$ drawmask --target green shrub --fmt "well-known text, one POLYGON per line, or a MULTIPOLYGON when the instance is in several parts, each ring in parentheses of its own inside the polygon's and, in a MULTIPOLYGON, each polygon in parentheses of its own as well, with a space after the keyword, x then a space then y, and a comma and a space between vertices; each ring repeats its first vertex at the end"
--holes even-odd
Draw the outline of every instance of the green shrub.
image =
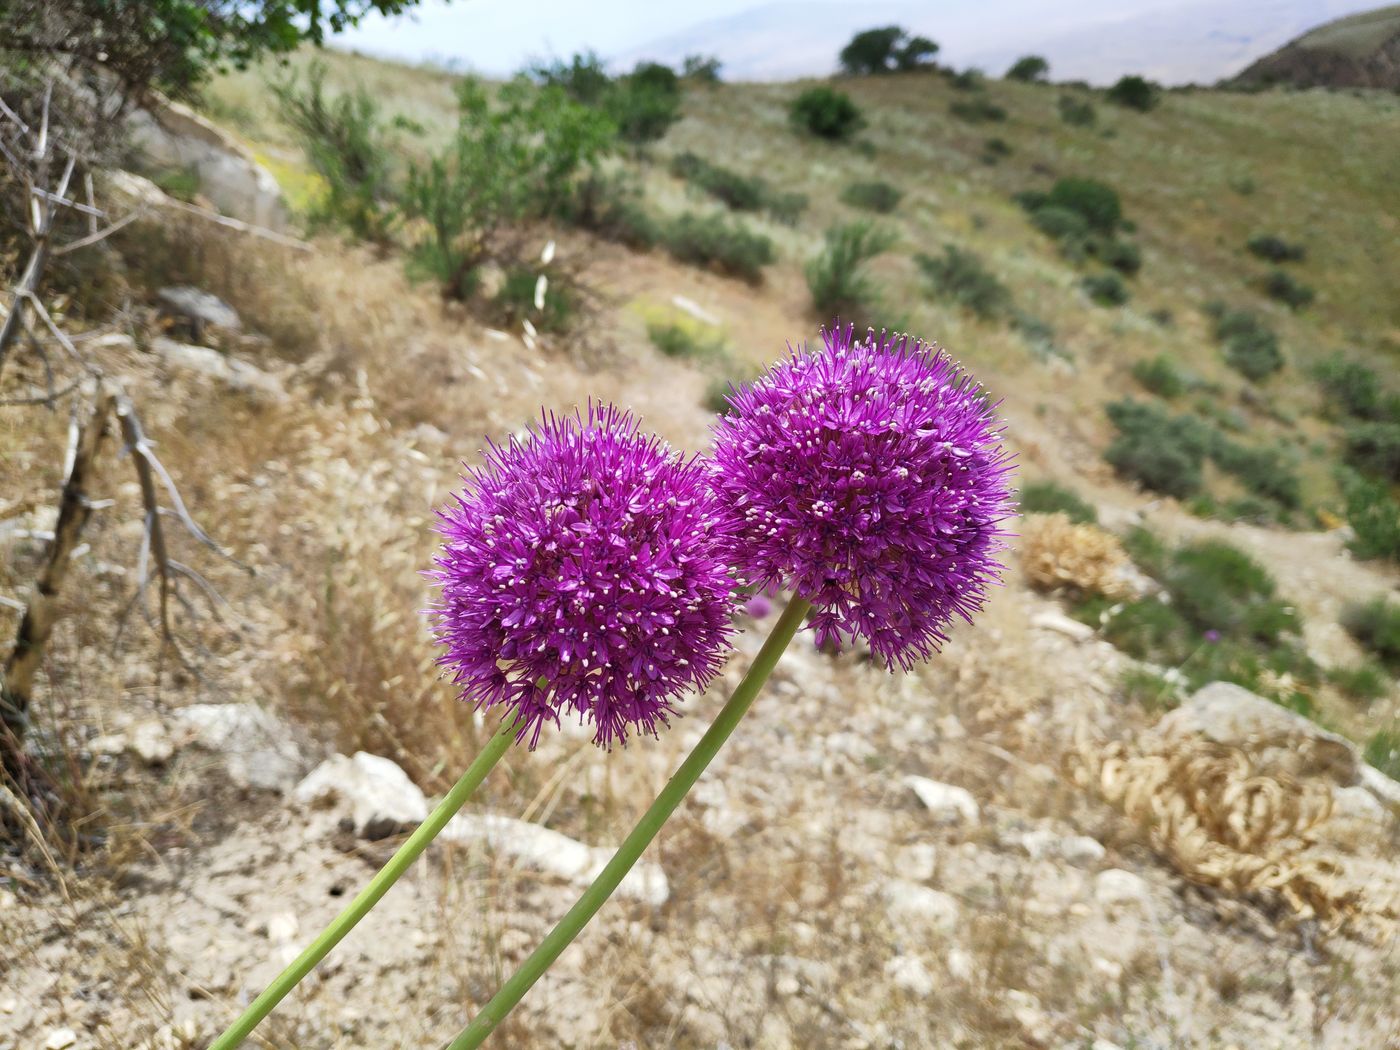
POLYGON ((725 351, 724 339, 717 335, 708 338, 689 327, 675 323, 652 322, 647 325, 647 336, 659 352, 668 357, 686 359, 723 358, 725 351))
POLYGON ((1039 513, 1064 513, 1074 523, 1097 523, 1097 509, 1074 491, 1053 481, 1044 480, 1027 482, 1018 493, 1020 513, 1024 514, 1039 513))
POLYGON ((687 151, 673 157, 670 167, 672 174, 698 187, 736 211, 753 211, 766 210, 778 221, 793 224, 807 206, 808 200, 804 194, 778 191, 766 180, 759 176, 746 176, 725 167, 714 164, 692 152, 687 151))
POLYGON ((1126 285, 1116 273, 1089 274, 1081 279, 1081 286, 1092 301, 1101 306, 1120 306, 1127 302, 1130 296, 1126 285))
POLYGON ((605 239, 617 242, 639 250, 649 249, 660 241, 662 232, 658 220, 646 209, 639 187, 620 173, 608 176, 595 169, 576 184, 574 192, 559 212, 562 218, 605 239))
POLYGON ((1005 75, 1007 79, 1028 83, 1044 81, 1048 76, 1050 66, 1046 59, 1038 55, 1027 55, 1017 60, 1007 71, 1005 75))
POLYGON ((851 183, 842 191, 840 200, 847 205, 882 214, 892 213, 901 201, 904 193, 889 182, 877 181, 851 183))
POLYGON ((1186 622, 1170 604, 1155 598, 1145 598, 1126 603, 1108 618, 1102 629, 1105 638, 1116 647, 1136 658, 1169 664, 1178 664, 1185 660, 1191 653, 1191 632, 1186 622))
POLYGON ((598 106, 613 86, 613 80, 607 73, 603 62, 596 53, 589 51, 581 54, 575 53, 567 64, 560 60, 544 63, 539 63, 527 68, 526 74, 540 83, 560 88, 573 100, 587 106, 598 106))
POLYGON ((1119 474, 1150 489, 1180 498, 1189 497, 1201 489, 1203 460, 1212 443, 1208 430, 1200 422, 1188 417, 1171 417, 1159 409, 1142 402, 1123 400, 1106 405, 1108 416, 1120 433, 1105 452, 1105 458, 1119 474))
POLYGON ((1089 236, 1090 228, 1086 219, 1077 212, 1064 207, 1046 203, 1032 210, 1030 217, 1033 224, 1045 235, 1062 242, 1081 242, 1089 236))
POLYGON ((999 137, 992 137, 985 141, 981 157, 983 163, 994 164, 1011 155, 1013 150, 1009 143, 999 137))
POLYGON ((765 198, 764 207, 770 217, 776 222, 790 226, 795 225, 808 206, 809 200, 806 194, 794 191, 770 191, 765 198))
POLYGON ((1371 701, 1387 696, 1392 689, 1392 678, 1385 669, 1373 663, 1365 662, 1350 668, 1331 668, 1326 677, 1343 693, 1354 700, 1371 701))
POLYGON ((1059 97, 1057 104, 1059 114, 1063 122, 1071 126, 1082 127, 1092 126, 1096 121, 1096 110, 1091 101, 1066 94, 1059 97))
POLYGON ((673 69, 655 62, 640 62, 632 73, 615 81, 604 97, 602 108, 617 126, 619 135, 627 142, 638 144, 659 140, 679 117, 682 98, 679 78, 673 69))
POLYGON ((1342 612, 1341 623, 1354 639, 1391 670, 1400 670, 1400 604, 1393 604, 1384 597, 1377 597, 1368 602, 1351 604, 1342 612))
POLYGON ((819 86, 804 91, 795 98, 790 108, 790 119, 797 129, 828 140, 841 141, 851 138, 864 124, 864 119, 858 107, 848 95, 825 86, 819 86))
POLYGON ((1153 359, 1136 362, 1132 369, 1133 376, 1144 388, 1162 397, 1170 399, 1181 396, 1186 390, 1189 383, 1170 358, 1165 355, 1159 355, 1153 359))
POLYGON ((1345 433, 1345 452, 1347 463, 1361 472, 1394 482, 1400 482, 1400 422, 1357 422, 1347 427, 1345 433))
MULTIPOLYGON (((1358 362, 1348 360, 1339 353, 1315 366, 1313 373, 1322 389, 1325 398, 1330 407, 1344 415, 1363 420, 1379 420, 1391 414, 1387 404, 1387 396, 1379 376, 1374 370, 1358 362)), ((1400 413, 1395 413, 1396 420, 1400 420, 1400 413)))
POLYGON ((1159 100, 1158 88, 1143 77, 1135 75, 1127 75, 1119 79, 1106 93, 1105 97, 1113 103, 1140 111, 1145 112, 1155 107, 1159 100))
POLYGON ((719 83, 721 79, 720 74, 722 63, 718 57, 693 54, 683 57, 681 75, 683 79, 697 83, 711 85, 719 83))
POLYGON ((330 98, 325 91, 326 63, 316 60, 308 67, 304 89, 295 74, 269 84, 280 120, 296 134, 312 166, 325 184, 325 195, 314 203, 310 219, 316 224, 342 225, 358 238, 385 244, 392 229, 391 150, 375 99, 363 87, 330 98))
POLYGON ((887 26, 858 32, 839 53, 838 59, 844 72, 851 75, 867 75, 914 70, 928 65, 939 49, 939 45, 924 36, 911 36, 899 26, 887 26))
POLYGON ((539 332, 565 332, 570 326, 577 309, 576 295, 567 283, 554 276, 548 281, 541 308, 536 308, 536 292, 540 274, 528 266, 514 265, 505 270, 505 278, 493 300, 496 316, 503 325, 513 326, 528 319, 539 332))
POLYGON ((1250 238, 1246 245, 1248 251, 1260 258, 1270 262, 1279 263, 1304 260, 1307 251, 1301 244, 1291 243, 1273 235, 1264 234, 1250 238))
POLYGON ((1342 479, 1342 489, 1345 506, 1345 516, 1355 535, 1348 545, 1349 550, 1361 560, 1382 559, 1400 563, 1400 503, 1391 496, 1388 486, 1382 482, 1345 472, 1342 479))
POLYGON ((1119 679, 1119 686, 1125 701, 1135 703, 1151 714, 1162 713, 1178 707, 1182 700, 1180 683, 1171 681, 1160 674, 1142 668, 1129 668, 1122 673, 1119 679))
POLYGON ((1314 300, 1316 294, 1313 288, 1296 280, 1292 275, 1282 270, 1275 269, 1266 277, 1264 284, 1264 290, 1270 297, 1284 303, 1296 311, 1304 308, 1314 300))
POLYGON ((1219 467, 1234 476, 1251 492, 1258 496, 1271 500, 1287 509, 1296 509, 1301 503, 1301 481, 1286 462, 1279 449, 1271 447, 1255 448, 1242 445, 1218 435, 1212 443, 1209 454, 1219 467))
POLYGON ((752 231, 737 220, 730 222, 723 214, 715 213, 702 216, 694 213, 685 213, 671 221, 662 234, 665 247, 678 260, 694 265, 714 269, 721 273, 742 278, 753 285, 762 281, 762 266, 771 264, 776 258, 772 242, 768 237, 752 231))
POLYGON ((1097 179, 1082 177, 1066 177, 1058 180, 1049 192, 1046 203, 1070 210, 1082 216, 1092 230, 1106 235, 1114 233, 1122 219, 1122 210, 1119 195, 1110 187, 1097 179))
POLYGON ((826 231, 824 248, 808 262, 805 273, 815 310, 825 318, 838 317, 855 321, 859 315, 877 306, 875 290, 864 270, 865 263, 889 249, 896 239, 893 231, 862 220, 832 227, 826 231))
POLYGON ((983 90, 985 86, 983 76, 980 70, 971 67, 958 73, 950 68, 943 72, 949 84, 955 90, 970 92, 983 90))
POLYGON ((559 86, 538 88, 522 78, 501 86, 493 103, 479 81, 463 79, 458 88, 459 122, 453 141, 424 164, 411 164, 402 197, 403 214, 418 222, 424 233, 411 248, 410 263, 414 270, 437 279, 445 295, 464 300, 476 290, 480 265, 500 252, 499 231, 525 219, 564 211, 574 194, 576 174, 590 167, 614 142, 615 129, 606 117, 570 99, 559 86))
POLYGON ((938 257, 920 253, 914 258, 937 295, 956 302, 981 318, 990 319, 1005 315, 1012 308, 1010 291, 989 271, 976 253, 950 245, 945 245, 943 255, 938 257))
POLYGON ((1212 310, 1216 315, 1214 334, 1223 347, 1226 363, 1253 381, 1260 381, 1283 367, 1284 362, 1276 334, 1255 315, 1245 310, 1212 310))
POLYGON ((957 100, 950 104, 949 111, 952 116, 970 123, 1001 122, 1007 120, 1007 110, 981 95, 970 98, 957 100))
POLYGON ((1392 779, 1400 779, 1400 730, 1381 730, 1372 735, 1368 741, 1363 753, 1366 762, 1392 779))
POLYGON ((1106 265, 1126 276, 1133 276, 1140 271, 1142 262, 1140 249, 1136 244, 1115 238, 1111 238, 1095 244, 1095 252, 1106 265))

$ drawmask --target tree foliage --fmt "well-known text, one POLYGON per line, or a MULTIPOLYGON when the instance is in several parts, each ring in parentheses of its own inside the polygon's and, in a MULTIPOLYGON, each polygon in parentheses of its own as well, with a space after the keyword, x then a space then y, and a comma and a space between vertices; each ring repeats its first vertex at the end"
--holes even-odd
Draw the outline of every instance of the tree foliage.
POLYGON ((858 32, 841 51, 838 57, 843 71, 852 75, 868 75, 918 69, 930 65, 939 48, 938 44, 927 37, 916 35, 912 36, 899 26, 887 26, 858 32))

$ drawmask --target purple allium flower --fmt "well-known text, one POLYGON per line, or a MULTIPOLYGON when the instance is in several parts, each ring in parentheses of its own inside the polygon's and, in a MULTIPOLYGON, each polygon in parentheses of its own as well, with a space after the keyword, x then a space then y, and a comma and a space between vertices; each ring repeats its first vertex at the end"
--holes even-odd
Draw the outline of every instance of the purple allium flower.
POLYGON ((446 537, 430 575, 442 588, 433 612, 435 634, 446 650, 439 660, 477 708, 503 707, 505 717, 527 716, 519 737, 536 746, 542 725, 568 714, 593 725, 598 745, 626 744, 629 728, 654 735, 673 711, 672 700, 687 689, 702 688, 719 669, 727 652, 737 598, 727 559, 732 520, 713 491, 709 470, 699 458, 685 459, 656 438, 639 432, 631 415, 611 406, 589 405, 587 417, 547 415, 523 440, 489 448, 484 467, 470 471, 466 487, 439 516, 438 530, 446 537))
POLYGON ((740 521, 735 560, 750 585, 788 585, 813 604, 818 644, 846 636, 862 636, 887 665, 905 667, 937 650, 953 617, 972 618, 1001 567, 993 557, 1003 546, 999 524, 1013 512, 1008 457, 1000 445, 1001 426, 973 380, 935 346, 874 332, 858 342, 850 326, 823 331, 824 351, 799 350, 731 397, 731 411, 716 424, 716 481, 740 521))
POLYGON ((1215 643, 1219 641, 1221 637, 1220 631, 1213 629, 1209 629, 1205 631, 1203 636, 1205 641, 1209 643, 1215 643))
POLYGON ((770 614, 773 608, 772 602, 764 593, 754 593, 743 605, 744 612, 753 619, 762 619, 770 614))

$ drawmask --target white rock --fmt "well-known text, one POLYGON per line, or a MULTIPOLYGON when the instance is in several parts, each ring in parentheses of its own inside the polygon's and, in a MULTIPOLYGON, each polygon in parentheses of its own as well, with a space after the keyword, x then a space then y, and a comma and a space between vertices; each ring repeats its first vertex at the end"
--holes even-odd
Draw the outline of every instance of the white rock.
POLYGON ((1008 844, 1018 847, 1033 859, 1057 858, 1072 864, 1089 864, 1099 861, 1105 856, 1106 850, 1099 842, 1087 836, 1074 836, 1062 837, 1047 829, 1035 829, 1007 837, 1008 844))
POLYGON ((267 919, 265 932, 269 940, 276 944, 287 944, 295 939, 299 930, 299 922, 295 913, 287 911, 274 914, 267 919))
POLYGON ((1146 902, 1150 901, 1150 889, 1146 881, 1136 874, 1120 869, 1109 869, 1100 873, 1095 879, 1094 891, 1095 899, 1105 907, 1146 902))
POLYGON ((979 808, 975 799, 966 789, 934 781, 925 777, 914 775, 906 775, 901 782, 913 792, 939 823, 963 823, 975 826, 979 820, 979 808))
POLYGON ((881 890, 889 917, 897 924, 916 922, 930 927, 937 932, 945 934, 950 933, 957 927, 960 910, 957 900, 945 892, 902 879, 893 879, 884 884, 881 890))
POLYGON ((1107 1040, 1099 1038, 1094 1040, 1091 1046, 1091 1050, 1122 1050, 1119 1046, 1107 1040))
POLYGON ((1048 630, 1081 642, 1094 638, 1095 630, 1088 625, 1072 619, 1058 612, 1046 611, 1034 615, 1031 619, 1031 626, 1044 630, 1048 630))
POLYGON ((0 1013, 8 1014, 12 1014, 16 1012, 18 1008, 18 1001, 13 995, 8 995, 0 999, 0 1013))
POLYGON ((397 764, 388 759, 358 751, 352 759, 342 755, 331 756, 310 773, 293 791, 294 800, 306 805, 337 801, 357 835, 371 839, 380 838, 415 827, 427 818, 428 808, 425 796, 397 764))
POLYGON ((904 847, 897 851, 894 858, 893 869, 894 873, 903 879, 918 882, 930 879, 935 874, 937 861, 937 848, 931 843, 916 843, 904 847))
POLYGON ((145 764, 149 766, 163 765, 174 755, 174 745, 165 726, 160 720, 152 718, 140 721, 128 729, 126 735, 128 749, 145 764))
POLYGON ((179 342, 160 335, 152 341, 152 347, 168 367, 195 373, 215 380, 234 390, 258 395, 271 402, 283 402, 287 397, 287 392, 278 376, 215 349, 179 342))
POLYGON ((195 704, 174 711, 175 721, 194 734, 194 743, 201 748, 221 755, 230 779, 239 786, 281 790, 290 790, 304 771, 305 760, 295 741, 291 728, 271 713, 251 703, 195 704))
POLYGON ((75 1031, 69 1028, 60 1028, 51 1031, 43 1044, 45 1050, 64 1050, 75 1045, 79 1039, 75 1031))
POLYGON ((899 955, 889 960, 884 969, 884 973, 892 982, 898 988, 920 998, 926 998, 934 992, 936 985, 933 977, 919 956, 899 955))
POLYGON ((955 979, 961 981, 969 981, 973 975, 975 967, 972 955, 966 950, 962 948, 952 948, 944 961, 951 976, 955 979))
MULTIPOLYGON (((589 846, 551 829, 533 823, 499 815, 483 814, 459 814, 451 819, 439 837, 445 841, 463 843, 480 843, 524 867, 560 877, 581 885, 589 884, 613 856, 614 849, 589 846)), ((628 873, 616 891, 617 895, 659 907, 669 899, 669 884, 663 869, 656 863, 642 860, 628 873)))

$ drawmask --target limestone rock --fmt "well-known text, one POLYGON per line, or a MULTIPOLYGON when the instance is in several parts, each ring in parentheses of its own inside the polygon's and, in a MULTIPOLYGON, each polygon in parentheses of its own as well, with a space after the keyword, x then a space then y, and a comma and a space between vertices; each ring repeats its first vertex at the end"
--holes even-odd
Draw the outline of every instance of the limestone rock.
POLYGON ((960 910, 957 900, 947 893, 903 879, 893 879, 884 884, 881 891, 889 917, 897 924, 915 923, 929 927, 938 933, 950 934, 958 926, 960 910))
POLYGON ((272 403, 286 401, 287 391, 278 376, 222 352, 206 347, 182 343, 165 337, 158 337, 153 340, 152 347, 167 366, 174 369, 198 374, 215 380, 234 390, 257 395, 272 403))
POLYGON ((305 759, 295 741, 291 728, 271 713, 251 703, 191 704, 174 712, 176 722, 192 733, 197 746, 221 756, 230 779, 239 786, 285 791, 295 785, 305 768, 305 759))
POLYGON ((966 789, 934 781, 925 777, 914 775, 906 775, 901 782, 911 790, 939 823, 977 825, 980 815, 978 803, 966 789))
POLYGON ((1095 899, 1104 907, 1112 907, 1133 904, 1144 904, 1150 902, 1150 888, 1144 879, 1134 873, 1119 869, 1109 869, 1100 873, 1095 879, 1094 890, 1095 899))
POLYGON ((916 997, 925 998, 932 994, 936 986, 933 976, 919 956, 899 955, 890 959, 884 968, 884 973, 896 987, 916 997))
POLYGON ((347 819, 356 835, 370 839, 376 839, 414 828, 428 816, 426 797, 397 764, 386 758, 358 751, 352 758, 335 754, 317 766, 293 791, 293 799, 307 806, 332 802, 347 819))

